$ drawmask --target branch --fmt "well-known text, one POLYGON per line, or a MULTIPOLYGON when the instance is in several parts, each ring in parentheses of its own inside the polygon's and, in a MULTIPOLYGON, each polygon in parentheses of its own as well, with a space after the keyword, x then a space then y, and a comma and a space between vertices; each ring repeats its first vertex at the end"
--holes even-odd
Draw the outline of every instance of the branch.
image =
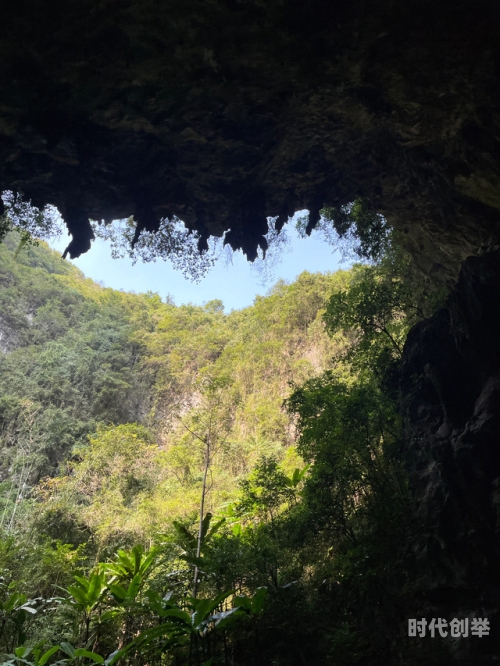
POLYGON ((181 423, 185 429, 200 441, 205 445, 207 444, 207 443, 206 439, 204 439, 199 435, 192 430, 181 420, 181 423))
POLYGON ((401 357, 402 354, 402 350, 398 343, 396 342, 389 332, 385 326, 381 329, 387 336, 388 336, 391 342, 401 357))

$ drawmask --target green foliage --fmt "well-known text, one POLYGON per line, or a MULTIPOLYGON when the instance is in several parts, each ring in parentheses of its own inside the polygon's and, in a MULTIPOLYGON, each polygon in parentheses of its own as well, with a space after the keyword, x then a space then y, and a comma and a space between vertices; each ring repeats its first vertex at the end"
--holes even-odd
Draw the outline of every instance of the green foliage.
MULTIPOLYGON (((178 521, 173 521, 173 526, 176 532, 177 540, 177 544, 181 547, 184 552, 183 559, 190 561, 195 553, 197 544, 197 535, 191 533, 187 527, 178 521)), ((201 539, 202 553, 206 544, 207 545, 220 528, 225 521, 224 517, 211 526, 212 515, 209 511, 204 517, 202 521, 201 539)))
MULTIPOLYGON (((295 499, 293 479, 289 479, 280 468, 276 459, 263 457, 256 466, 250 476, 240 482, 240 497, 235 506, 236 515, 262 516, 273 521, 275 514, 281 507, 295 499)), ((295 477, 297 484, 300 471, 295 477)))
MULTIPOLYGON (((210 657, 216 643, 212 634, 230 629, 234 623, 262 613, 266 600, 266 589, 258 589, 254 596, 244 595, 235 596, 233 591, 223 591, 212 596, 192 597, 176 600, 169 594, 162 597, 151 588, 144 590, 151 582, 152 566, 155 556, 153 552, 146 554, 141 546, 135 546, 130 552, 119 551, 113 563, 104 563, 87 577, 75 575, 73 584, 68 586, 66 603, 73 611, 78 627, 72 642, 63 641, 45 651, 38 645, 33 648, 22 645, 11 647, 12 653, 7 655, 8 663, 44 664, 60 650, 69 657, 55 663, 83 663, 81 659, 88 659, 95 663, 113 664, 134 654, 152 658, 160 652, 183 654, 189 661, 196 654, 204 660, 210 657), (119 628, 124 645, 104 658, 101 654, 106 652, 106 626, 119 628), (99 652, 89 649, 89 645, 100 646, 99 652), (227 599, 232 599, 232 607, 227 606, 227 599)), ((15 595, 4 604, 6 611, 21 611, 29 607, 24 596, 15 595)), ((218 527, 212 525, 212 536, 218 527)), ((207 519, 206 529, 209 534, 207 519)))
POLYGON ((95 653, 82 648, 75 649, 73 646, 65 642, 61 642, 61 646, 55 646, 60 648, 60 650, 67 654, 71 658, 68 660, 62 660, 69 663, 75 661, 81 663, 81 657, 86 658, 91 660, 92 662, 100 664, 105 662, 104 658, 99 655, 95 653))
POLYGON ((216 247, 213 247, 211 252, 200 253, 198 242, 200 238, 198 233, 187 230, 182 222, 177 217, 171 219, 163 218, 160 222, 159 227, 155 232, 143 231, 138 236, 136 230, 137 222, 132 218, 106 225, 93 222, 92 226, 95 236, 111 242, 112 254, 113 258, 123 257, 127 254, 135 263, 139 257, 144 262, 155 261, 159 258, 171 261, 175 269, 180 270, 185 276, 197 282, 207 273, 214 264, 217 256, 216 247))
POLYGON ((5 212, 0 218, 0 243, 10 231, 15 230, 19 233, 19 243, 14 258, 16 259, 20 251, 27 245, 37 245, 40 238, 47 239, 59 236, 62 232, 60 215, 55 207, 48 205, 42 210, 32 206, 30 202, 25 202, 21 194, 10 191, 4 191, 1 196, 5 206, 5 212))
POLYGON ((307 465, 301 469, 295 468, 291 477, 286 479, 286 483, 289 487, 293 488, 297 488, 303 479, 308 470, 311 465, 307 465))
POLYGON ((41 648, 30 648, 26 646, 20 646, 15 649, 13 654, 7 655, 8 659, 10 657, 9 661, 4 662, 5 665, 16 666, 19 664, 26 664, 36 666, 44 666, 55 653, 59 651, 60 647, 58 646, 54 646, 42 654, 41 648), (31 656, 34 661, 27 661, 31 656))
MULTIPOLYGON (((391 629, 378 639, 377 627, 396 627, 408 602, 413 567, 412 536, 418 531, 401 454, 398 371, 402 347, 410 326, 437 306, 442 295, 420 279, 402 251, 389 248, 380 262, 329 275, 301 274, 293 284, 280 281, 251 307, 225 315, 222 301, 178 307, 154 294, 123 294, 97 286, 41 245, 28 247, 14 260, 16 242, 8 235, 0 249, 0 330, 2 386, 0 397, 0 445, 2 453, 0 493, 0 566, 5 583, 0 600, 4 621, 1 649, 7 664, 93 663, 168 666, 184 664, 377 663, 378 655, 389 654, 397 638, 391 629)), ((381 250, 385 240, 382 221, 361 202, 337 214, 337 223, 366 225, 365 246, 381 250)))
POLYGON ((370 266, 353 266, 351 282, 345 288, 333 293, 326 307, 323 319, 330 334, 334 335, 343 332, 352 343, 336 358, 345 362, 356 371, 366 371, 381 381, 385 378, 389 381, 401 358, 404 341, 411 326, 441 305, 445 292, 424 283, 418 277, 407 255, 395 246, 378 265, 370 266))
POLYGON ((311 466, 302 494, 302 503, 290 515, 285 527, 292 545, 306 541, 311 545, 301 549, 304 563, 309 561, 315 570, 313 577, 325 591, 336 595, 327 612, 332 629, 322 624, 327 643, 322 649, 331 655, 332 663, 375 663, 376 655, 389 650, 390 640, 373 641, 378 624, 397 627, 398 609, 410 603, 409 584, 415 564, 409 556, 413 539, 419 528, 412 505, 401 452, 402 434, 399 413, 398 369, 405 337, 412 324, 438 304, 443 295, 419 281, 405 255, 395 248, 376 266, 354 266, 350 282, 331 296, 323 318, 331 335, 344 334, 350 343, 337 357, 337 367, 307 381, 295 389, 286 402, 287 408, 298 417, 298 451, 311 466))
POLYGON ((86 616, 91 614, 95 607, 101 599, 106 588, 106 586, 103 574, 92 574, 88 580, 80 576, 75 576, 75 583, 67 588, 67 592, 73 597, 73 602, 86 616))
POLYGON ((174 651, 181 654, 190 654, 188 658, 191 662, 193 652, 198 654, 204 661, 210 656, 214 642, 211 634, 226 629, 238 619, 246 617, 248 613, 259 612, 263 604, 262 594, 257 595, 257 599, 246 600, 247 607, 237 605, 230 609, 218 610, 228 598, 233 595, 233 591, 225 591, 212 598, 198 598, 188 597, 183 603, 183 608, 176 606, 162 609, 160 613, 162 624, 146 629, 127 645, 112 655, 106 663, 112 664, 132 652, 138 651, 143 654, 153 655, 159 651, 174 651))
POLYGON ((78 461, 73 463, 71 474, 53 481, 46 486, 50 500, 46 507, 52 511, 56 508, 69 513, 73 520, 84 522, 100 540, 120 539, 126 533, 139 535, 143 533, 145 525, 156 524, 157 528, 161 527, 161 517, 153 514, 156 499, 162 494, 167 473, 165 454, 154 442, 151 435, 144 426, 132 423, 116 426, 99 425, 96 432, 89 440, 89 446, 76 450, 78 461))
POLYGON ((101 570, 112 575, 112 580, 116 580, 121 582, 134 580, 143 579, 154 562, 156 552, 152 551, 146 555, 142 546, 139 544, 133 547, 130 553, 123 550, 118 550, 116 556, 115 562, 111 563, 105 563, 101 565, 101 570))
POLYGON ((75 610, 80 622, 80 628, 78 633, 78 637, 85 645, 89 642, 92 615, 98 606, 102 604, 103 598, 107 590, 107 585, 103 573, 92 573, 88 579, 81 576, 75 575, 74 578, 75 582, 64 590, 71 597, 67 600, 75 610))
MULTIPOLYGON (((386 254, 390 247, 390 237, 388 225, 382 215, 377 212, 370 201, 365 199, 358 199, 353 202, 342 206, 325 208, 320 211, 321 216, 316 228, 321 234, 325 241, 341 249, 346 256, 378 261, 386 254)), ((295 225, 299 233, 303 238, 309 230, 308 223, 308 216, 300 218, 295 225)))
POLYGON ((396 354, 401 355, 405 332, 408 326, 403 310, 404 305, 405 289, 400 280, 388 278, 380 269, 373 267, 358 267, 348 290, 337 292, 330 298, 324 317, 325 322, 330 331, 353 329, 360 332, 362 337, 356 343, 356 351, 369 351, 375 340, 387 338, 384 342, 389 342, 396 354))
POLYGON ((369 515, 389 502, 394 510, 405 505, 404 475, 397 458, 400 428, 399 420, 393 404, 374 384, 360 383, 350 387, 330 374, 311 380, 302 388, 294 392, 287 405, 299 415, 299 427, 301 434, 298 446, 303 458, 315 463, 304 490, 304 499, 314 508, 312 520, 323 524, 326 519, 329 525, 338 535, 355 541, 358 529, 364 529, 364 524, 370 520, 369 515))
POLYGON ((116 300, 108 309, 100 308, 95 301, 86 300, 74 285, 61 283, 69 274, 79 280, 79 271, 69 271, 60 259, 52 267, 53 273, 47 276, 47 257, 52 258, 42 247, 34 249, 35 256, 24 256, 25 266, 16 265, 7 249, 2 247, 0 251, 0 275, 3 267, 5 288, 0 291, 0 300, 3 304, 0 326, 1 339, 6 341, 0 361, 3 379, 0 400, 0 410, 4 425, 0 438, 4 464, 16 468, 20 465, 30 469, 26 484, 28 490, 42 475, 53 474, 68 455, 75 444, 94 430, 96 420, 122 422, 129 418, 137 400, 132 391, 145 381, 132 373, 138 349, 137 343, 129 340, 131 328, 124 318, 124 311, 116 300), (15 442, 25 442, 19 450, 15 442))
POLYGON ((19 642, 24 642, 26 634, 26 624, 29 616, 37 613, 35 600, 29 600, 25 594, 13 591, 11 593, 12 586, 8 586, 6 590, 3 590, 3 599, 0 603, 0 641, 5 642, 8 646, 10 641, 19 642))

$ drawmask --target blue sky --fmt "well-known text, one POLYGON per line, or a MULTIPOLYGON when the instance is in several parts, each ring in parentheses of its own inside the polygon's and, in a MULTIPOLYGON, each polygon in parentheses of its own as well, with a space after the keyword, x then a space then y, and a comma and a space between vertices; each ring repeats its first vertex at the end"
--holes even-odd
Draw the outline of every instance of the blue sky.
MULTIPOLYGON (((176 305, 191 303, 199 305, 214 299, 222 299, 226 312, 252 305, 256 294, 264 295, 279 278, 292 282, 302 271, 317 272, 335 271, 341 268, 348 269, 349 263, 340 263, 340 253, 336 252, 316 233, 305 239, 299 238, 292 223, 284 226, 291 242, 282 254, 281 261, 274 269, 274 277, 262 286, 262 278, 246 259, 241 252, 234 253, 230 264, 226 268, 224 260, 220 260, 198 284, 189 281, 167 261, 159 260, 153 263, 143 263, 139 260, 134 266, 129 258, 112 259, 109 242, 98 239, 93 243, 89 252, 72 261, 86 276, 109 287, 138 293, 149 291, 157 292, 163 299, 170 293, 176 305)), ((49 243, 54 249, 62 252, 69 242, 69 237, 65 234, 57 240, 49 243)))

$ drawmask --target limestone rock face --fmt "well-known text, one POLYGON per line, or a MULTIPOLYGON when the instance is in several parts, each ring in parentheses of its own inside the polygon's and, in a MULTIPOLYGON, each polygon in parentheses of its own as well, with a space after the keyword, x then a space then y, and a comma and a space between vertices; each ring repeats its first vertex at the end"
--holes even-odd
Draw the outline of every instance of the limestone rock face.
MULTIPOLYGON (((421 564, 419 586, 426 599, 448 616, 454 611, 460 616, 488 617, 493 627, 500 616, 500 470, 500 250, 477 257, 471 257, 463 264, 458 281, 445 306, 431 318, 420 322, 411 330, 404 349, 403 382, 406 456, 419 515, 423 529, 418 539, 417 557, 421 564)), ((498 626, 492 639, 500 646, 498 626)))
POLYGON ((91 231, 87 218, 107 220, 134 215, 142 228, 155 230, 161 217, 176 215, 205 238, 231 229, 228 239, 234 248, 241 247, 252 260, 259 245, 265 248, 266 216, 279 216, 282 225, 294 211, 309 207, 314 225, 321 206, 336 206, 364 196, 398 229, 423 270, 453 279, 464 257, 500 246, 500 167, 499 4, 490 0, 408 0, 309 0, 182 0, 77 0, 21 0, 2 7, 0 47, 0 187, 21 191, 37 205, 58 205, 73 236, 69 254, 76 257, 90 247, 91 231))

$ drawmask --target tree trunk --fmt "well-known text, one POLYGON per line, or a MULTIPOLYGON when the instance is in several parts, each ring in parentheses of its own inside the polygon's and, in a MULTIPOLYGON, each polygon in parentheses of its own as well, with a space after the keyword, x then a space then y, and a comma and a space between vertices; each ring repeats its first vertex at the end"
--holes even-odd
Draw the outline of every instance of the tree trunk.
MULTIPOLYGON (((198 559, 201 553, 202 535, 203 528, 204 506, 205 501, 207 477, 210 463, 210 440, 208 436, 206 441, 205 464, 202 489, 201 500, 200 505, 199 526, 197 545, 196 558, 198 559)), ((198 566, 195 565, 193 588, 193 592, 192 596, 196 598, 198 583, 198 566)))

